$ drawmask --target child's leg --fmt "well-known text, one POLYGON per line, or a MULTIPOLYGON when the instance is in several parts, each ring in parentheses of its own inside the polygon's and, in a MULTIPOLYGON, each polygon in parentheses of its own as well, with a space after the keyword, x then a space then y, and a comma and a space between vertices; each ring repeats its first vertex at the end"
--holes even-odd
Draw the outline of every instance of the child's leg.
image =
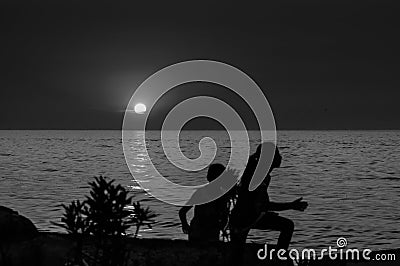
POLYGON ((293 221, 287 218, 274 214, 268 214, 268 213, 255 225, 255 229, 266 230, 271 230, 280 231, 279 240, 278 238, 277 247, 279 249, 283 249, 288 250, 294 229, 294 225, 293 221))
POLYGON ((240 265, 244 265, 243 262, 243 258, 245 250, 245 245, 247 237, 249 230, 247 230, 241 231, 240 229, 232 228, 231 229, 231 252, 230 261, 229 265, 239 266, 240 265))

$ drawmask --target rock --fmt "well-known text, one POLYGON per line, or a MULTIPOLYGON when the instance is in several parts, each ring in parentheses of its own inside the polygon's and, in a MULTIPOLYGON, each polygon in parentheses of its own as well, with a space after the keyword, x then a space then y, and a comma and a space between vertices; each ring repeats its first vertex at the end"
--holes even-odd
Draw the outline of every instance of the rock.
POLYGON ((0 244, 18 242, 32 239, 36 237, 39 233, 37 229, 33 223, 27 218, 19 214, 15 211, 9 208, 0 205, 0 244))
POLYGON ((68 257, 71 252, 73 245, 72 241, 64 237, 40 234, 34 224, 27 218, 17 213, 18 212, 4 206, 0 206, 0 266, 6 265, 21 266, 63 266, 65 263, 65 258, 68 257))

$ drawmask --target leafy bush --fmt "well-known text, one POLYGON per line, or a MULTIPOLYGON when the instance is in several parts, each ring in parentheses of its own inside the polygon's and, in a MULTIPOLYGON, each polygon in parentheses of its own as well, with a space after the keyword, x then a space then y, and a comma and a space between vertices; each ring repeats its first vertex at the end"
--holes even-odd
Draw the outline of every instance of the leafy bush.
POLYGON ((88 207, 87 218, 89 222, 89 232, 94 235, 101 236, 108 236, 106 235, 118 236, 126 234, 126 231, 130 226, 128 217, 132 214, 126 207, 132 203, 132 197, 128 197, 128 192, 120 185, 114 185, 114 180, 107 181, 105 177, 99 176, 101 177, 95 177, 95 181, 88 183, 91 187, 91 191, 85 202, 88 207))
POLYGON ((151 227, 156 216, 149 208, 142 207, 139 202, 132 202, 133 197, 128 195, 128 191, 120 185, 114 185, 114 180, 108 181, 107 177, 99 176, 93 181, 89 183, 91 190, 85 201, 72 201, 70 205, 62 205, 64 209, 64 213, 60 223, 52 223, 67 230, 67 232, 75 237, 77 244, 77 251, 73 263, 80 265, 85 264, 82 259, 83 235, 88 234, 92 235, 97 238, 95 255, 92 259, 92 265, 122 265, 125 254, 124 243, 120 236, 127 235, 126 231, 133 225, 137 226, 134 236, 137 237, 140 227, 145 226, 151 227))
POLYGON ((66 229, 68 233, 75 235, 80 234, 86 234, 88 230, 88 220, 86 214, 88 212, 88 208, 84 201, 82 202, 78 200, 76 201, 72 201, 70 205, 67 206, 63 204, 61 205, 64 209, 64 213, 61 219, 61 223, 52 223, 65 229, 66 229))
POLYGON ((140 202, 135 202, 137 203, 133 203, 133 214, 131 217, 131 224, 133 224, 136 226, 136 230, 134 236, 137 237, 139 230, 141 226, 146 226, 150 228, 151 229, 152 228, 152 224, 155 222, 154 219, 157 215, 148 208, 150 207, 144 208, 140 205, 140 202))

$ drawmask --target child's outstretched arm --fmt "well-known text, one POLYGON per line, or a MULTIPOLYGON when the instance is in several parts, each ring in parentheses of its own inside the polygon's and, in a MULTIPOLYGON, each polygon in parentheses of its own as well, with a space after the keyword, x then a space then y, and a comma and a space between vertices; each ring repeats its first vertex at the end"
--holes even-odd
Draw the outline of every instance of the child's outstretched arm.
POLYGON ((188 224, 186 215, 187 213, 193 206, 183 206, 179 211, 179 216, 181 221, 182 227, 182 229, 183 233, 188 234, 189 230, 189 224, 188 224))
POLYGON ((307 208, 308 204, 308 203, 302 200, 302 198, 298 198, 298 199, 292 202, 285 203, 269 202, 268 205, 268 210, 271 211, 275 211, 294 210, 303 211, 307 208))

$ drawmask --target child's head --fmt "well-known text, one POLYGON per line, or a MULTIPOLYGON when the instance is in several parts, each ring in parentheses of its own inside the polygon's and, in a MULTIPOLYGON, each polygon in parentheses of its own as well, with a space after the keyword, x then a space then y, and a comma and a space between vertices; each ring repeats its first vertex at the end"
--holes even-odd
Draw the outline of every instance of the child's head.
POLYGON ((274 148, 274 157, 271 166, 271 170, 275 168, 279 168, 281 164, 282 158, 282 157, 279 152, 279 150, 277 146, 271 142, 265 142, 263 143, 258 145, 257 149, 255 153, 258 159, 261 153, 261 149, 263 149, 263 152, 271 152, 274 148))
POLYGON ((211 164, 209 167, 207 175, 207 179, 210 183, 211 182, 217 178, 224 172, 226 168, 221 164, 217 163, 215 164, 211 164))

